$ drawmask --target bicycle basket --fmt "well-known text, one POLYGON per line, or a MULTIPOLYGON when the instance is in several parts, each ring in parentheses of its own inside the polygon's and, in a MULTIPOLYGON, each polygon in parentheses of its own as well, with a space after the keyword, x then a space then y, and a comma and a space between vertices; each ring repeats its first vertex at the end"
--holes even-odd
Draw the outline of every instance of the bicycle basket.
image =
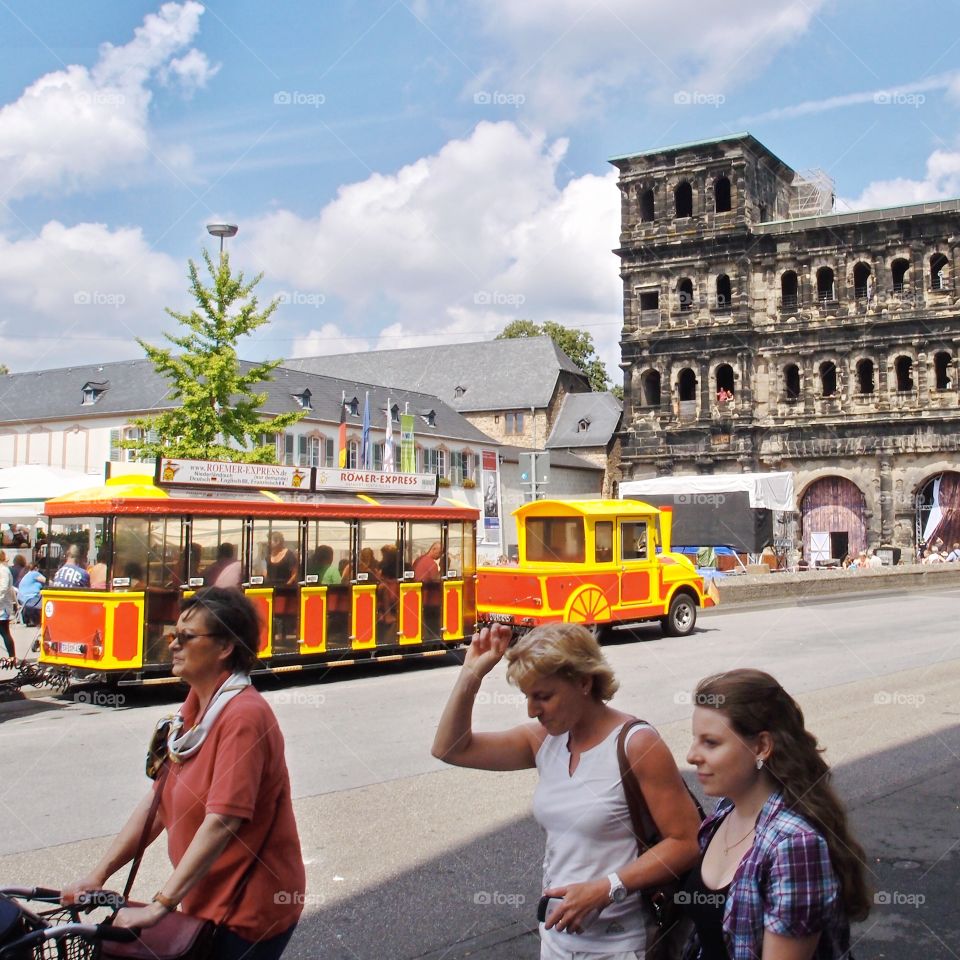
POLYGON ((3 951, 5 946, 32 932, 48 927, 74 922, 78 919, 76 910, 66 907, 33 915, 22 910, 16 903, 0 898, 0 956, 5 960, 98 960, 102 944, 89 942, 77 936, 42 941, 30 947, 20 949, 12 953, 3 951), (10 921, 4 933, 4 918, 10 921))

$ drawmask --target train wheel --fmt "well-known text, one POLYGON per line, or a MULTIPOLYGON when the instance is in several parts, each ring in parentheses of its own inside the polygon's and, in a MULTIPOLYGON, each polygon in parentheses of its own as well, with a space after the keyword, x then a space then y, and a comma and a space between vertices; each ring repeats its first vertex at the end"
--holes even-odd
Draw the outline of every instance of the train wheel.
POLYGON ((696 623, 697 609, 695 601, 686 593, 677 593, 672 600, 667 615, 660 619, 662 630, 666 636, 676 637, 689 635, 694 629, 696 623))
POLYGON ((595 586, 589 586, 574 595, 567 609, 567 614, 566 618, 568 622, 583 624, 589 628, 598 640, 606 633, 611 615, 611 608, 602 590, 595 586))

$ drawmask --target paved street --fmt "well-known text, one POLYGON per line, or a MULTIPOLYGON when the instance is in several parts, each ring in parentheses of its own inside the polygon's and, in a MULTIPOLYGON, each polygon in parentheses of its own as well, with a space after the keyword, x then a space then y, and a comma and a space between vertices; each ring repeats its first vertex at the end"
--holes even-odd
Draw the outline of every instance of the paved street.
MULTIPOLYGON (((287 955, 302 958, 483 958, 487 960, 524 960, 538 955, 532 919, 538 893, 542 837, 529 812, 534 773, 490 774, 446 768, 429 756, 429 741, 456 667, 440 664, 336 673, 315 684, 270 683, 266 689, 283 726, 310 884, 305 918, 287 955)), ((689 693, 698 678, 711 671, 751 664, 771 671, 798 697, 836 772, 836 782, 871 858, 878 906, 856 933, 858 958, 952 958, 960 933, 955 895, 960 830, 956 801, 960 751, 960 650, 953 630, 960 591, 941 591, 793 605, 722 609, 704 614, 694 637, 666 641, 653 626, 606 648, 623 686, 615 704, 655 722, 681 760, 689 742, 689 693)), ((47 699, 0 707, 3 821, 0 843, 0 882, 58 882, 89 864, 147 785, 141 774, 145 746, 154 721, 178 702, 175 690, 143 691, 79 691, 72 700, 47 699)), ((486 683, 477 712, 478 726, 496 727, 524 719, 526 708, 500 672, 486 683)), ((155 890, 168 871, 162 849, 149 855, 137 887, 143 894, 155 890)))

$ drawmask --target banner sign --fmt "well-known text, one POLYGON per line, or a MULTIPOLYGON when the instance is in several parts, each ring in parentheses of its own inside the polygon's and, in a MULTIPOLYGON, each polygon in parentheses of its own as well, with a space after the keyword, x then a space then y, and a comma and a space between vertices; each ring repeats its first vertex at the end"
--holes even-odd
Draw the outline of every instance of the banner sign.
POLYGON ((401 464, 400 468, 403 473, 415 474, 416 470, 416 460, 414 436, 414 415, 404 414, 400 416, 401 430, 401 464))
POLYGON ((318 492, 333 491, 343 491, 374 494, 393 493, 407 495, 418 495, 436 497, 438 488, 438 476, 434 473, 421 474, 411 473, 378 472, 355 469, 320 468, 316 472, 314 489, 318 492))
POLYGON ((498 455, 496 451, 482 451, 481 488, 483 492, 483 521, 482 540, 483 544, 501 546, 500 517, 500 498, 498 460, 498 455))
POLYGON ((179 459, 160 457, 157 461, 155 480, 158 486, 177 486, 181 485, 294 490, 309 490, 311 486, 311 468, 290 466, 179 459))

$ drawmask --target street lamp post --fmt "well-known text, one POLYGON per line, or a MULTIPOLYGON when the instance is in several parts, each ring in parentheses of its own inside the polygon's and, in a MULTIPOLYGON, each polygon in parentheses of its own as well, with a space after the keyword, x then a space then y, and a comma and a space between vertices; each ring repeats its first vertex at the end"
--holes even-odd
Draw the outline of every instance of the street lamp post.
POLYGON ((207 229, 209 234, 220 238, 220 255, 222 260, 224 245, 224 238, 232 238, 238 233, 238 226, 233 224, 221 223, 207 224, 207 229))

